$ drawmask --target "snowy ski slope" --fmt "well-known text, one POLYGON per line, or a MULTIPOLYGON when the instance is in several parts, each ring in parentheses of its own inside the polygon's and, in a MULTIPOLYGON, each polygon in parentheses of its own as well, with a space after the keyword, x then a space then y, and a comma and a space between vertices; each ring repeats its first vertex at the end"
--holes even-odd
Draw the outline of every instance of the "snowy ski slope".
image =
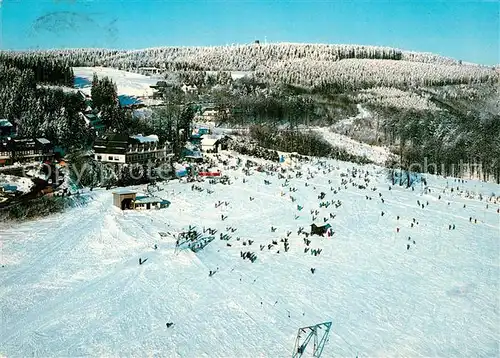
MULTIPOLYGON (((117 95, 124 95, 142 97, 152 96, 153 90, 150 86, 156 84, 158 80, 144 75, 139 74, 107 67, 74 67, 73 69, 75 77, 81 79, 85 79, 91 84, 94 73, 96 73, 99 78, 108 77, 117 85, 117 95)), ((91 85, 81 88, 81 89, 85 94, 90 95, 91 85)))
POLYGON ((414 191, 398 187, 389 190, 383 171, 378 167, 330 161, 331 172, 313 163, 302 165, 303 177, 290 179, 287 187, 274 175, 255 172, 247 177, 239 169, 223 171, 232 177, 232 185, 197 183, 200 187, 214 189, 212 194, 191 189, 191 184, 165 183, 158 194, 172 202, 171 208, 155 211, 121 211, 112 206, 111 191, 99 190, 89 193, 95 199, 87 206, 32 222, 1 227, 0 234, 2 242, 0 288, 1 321, 0 354, 8 357, 93 356, 232 357, 291 357, 297 328, 326 321, 334 322, 322 357, 493 357, 499 355, 499 204, 465 197, 456 192, 441 192, 447 185, 485 195, 500 191, 498 186, 478 182, 456 183, 451 179, 429 177, 430 194, 424 194, 419 184, 414 191), (217 228, 216 239, 197 254, 190 251, 174 252, 175 239, 160 237, 159 232, 179 232, 190 226, 217 228), (331 213, 336 217, 328 221, 335 232, 331 238, 310 237, 310 248, 323 250, 318 257, 305 252, 304 236, 296 233, 301 225, 307 232, 312 220, 310 211, 318 209, 318 223, 331 213), (356 185, 364 183, 365 174, 343 178, 339 175, 354 167, 369 172, 368 189, 359 189, 356 185), (318 194, 326 192, 325 200, 341 201, 340 207, 319 208, 318 194), (258 257, 254 264, 240 257, 240 251, 254 251, 258 257), (281 241, 290 229, 290 251, 285 253, 281 241), (233 236, 229 241, 219 240, 220 232, 233 236), (307 169, 316 174, 307 181, 307 169), (279 244, 267 250, 273 239, 279 244), (342 187, 341 179, 353 180, 342 187), (250 239, 255 242, 250 246, 242 244, 250 239), (217 270, 216 274, 209 278, 209 270, 217 270), (456 224, 456 230, 449 230, 449 224, 456 224), (167 329, 166 322, 174 322, 174 326, 167 329), (218 201, 229 203, 216 208, 218 201), (139 258, 148 260, 139 267, 139 258), (335 194, 330 187, 342 189, 335 194), (228 227, 238 228, 233 234, 228 227))

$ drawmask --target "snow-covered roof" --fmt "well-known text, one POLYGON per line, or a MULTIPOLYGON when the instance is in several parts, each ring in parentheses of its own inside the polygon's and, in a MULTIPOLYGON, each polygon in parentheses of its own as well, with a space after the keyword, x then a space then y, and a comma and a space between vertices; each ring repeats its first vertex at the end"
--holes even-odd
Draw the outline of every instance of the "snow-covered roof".
POLYGON ((45 138, 37 138, 38 142, 40 142, 42 144, 50 144, 50 141, 45 138))
POLYGON ((11 122, 9 120, 5 119, 0 119, 0 127, 11 127, 13 126, 11 122))
POLYGON ((133 190, 125 188, 120 188, 113 191, 113 194, 124 195, 131 194, 135 194, 138 192, 133 190))
POLYGON ((203 155, 201 153, 197 152, 193 152, 193 154, 191 155, 186 155, 185 158, 194 159, 199 159, 203 158, 203 155))
POLYGON ((156 203, 160 203, 164 202, 164 200, 160 198, 156 197, 140 196, 142 197, 136 197, 135 202, 137 204, 148 204, 148 203, 152 204, 156 203))
POLYGON ((220 138, 208 137, 203 136, 201 140, 202 147, 203 146, 214 146, 217 142, 219 139, 220 138))
POLYGON ((136 135, 131 137, 138 140, 142 143, 147 143, 158 142, 159 140, 158 136, 156 135, 152 135, 144 136, 141 134, 136 135))

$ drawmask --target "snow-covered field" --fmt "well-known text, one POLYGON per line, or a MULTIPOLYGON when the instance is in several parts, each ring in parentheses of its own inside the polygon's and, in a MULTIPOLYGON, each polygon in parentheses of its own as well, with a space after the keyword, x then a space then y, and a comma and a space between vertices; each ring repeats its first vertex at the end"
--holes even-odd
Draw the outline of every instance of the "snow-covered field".
POLYGON ((479 182, 457 183, 452 179, 429 177, 430 194, 424 194, 419 184, 414 191, 388 185, 381 168, 329 161, 331 171, 314 163, 302 165, 303 178, 292 177, 286 187, 284 179, 258 172, 246 177, 240 170, 224 170, 232 179, 232 185, 211 185, 207 182, 196 184, 215 192, 191 190, 191 185, 174 182, 159 185, 164 189, 157 194, 173 202, 170 208, 156 211, 122 211, 112 206, 111 191, 101 190, 93 191, 90 205, 37 221, 0 227, 2 242, 0 288, 1 324, 0 353, 9 357, 90 356, 239 357, 283 357, 291 355, 298 327, 332 320, 332 330, 322 357, 498 357, 499 351, 499 204, 486 201, 487 195, 500 192, 499 186, 479 182), (197 254, 190 251, 174 252, 175 239, 160 237, 159 232, 180 232, 190 226, 217 228, 216 239, 197 254), (312 221, 311 210, 318 210, 317 222, 327 217, 335 232, 331 238, 311 236, 310 249, 323 249, 318 257, 305 252, 304 236, 296 233, 300 226, 307 231, 312 221), (325 201, 341 202, 339 207, 320 208, 318 194, 326 192, 325 201), (240 251, 254 251, 258 257, 254 263, 240 258, 240 251), (466 198, 459 191, 485 194, 484 200, 466 198), (290 251, 284 252, 282 240, 289 232, 290 251), (229 233, 230 241, 219 240, 219 233, 229 233), (364 183, 368 171, 368 189, 361 189, 356 185, 364 183), (352 167, 360 169, 356 177, 352 177, 352 167), (316 174, 307 180, 308 170, 316 174), (167 329, 166 322, 173 322, 174 326, 167 329), (139 258, 148 260, 139 266, 139 258), (209 278, 209 270, 218 272, 209 278), (267 245, 278 241, 270 250, 267 245), (228 227, 238 228, 233 234, 228 227), (349 170, 349 177, 340 177, 349 170))
MULTIPOLYGON (((158 80, 147 76, 117 69, 105 67, 74 67, 73 69, 75 78, 79 81, 82 79, 92 82, 93 76, 95 72, 99 78, 106 76, 110 78, 117 86, 117 95, 123 95, 141 97, 152 96, 153 90, 150 86, 156 84, 158 80)), ((91 86, 80 88, 85 93, 90 95, 91 86)))

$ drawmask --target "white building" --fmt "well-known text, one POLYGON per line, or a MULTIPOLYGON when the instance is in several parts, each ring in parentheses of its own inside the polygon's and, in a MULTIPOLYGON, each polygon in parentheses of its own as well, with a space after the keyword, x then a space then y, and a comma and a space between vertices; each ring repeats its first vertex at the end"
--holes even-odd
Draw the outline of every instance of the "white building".
POLYGON ((215 137, 213 137, 203 136, 201 140, 201 150, 206 153, 216 153, 218 152, 219 138, 215 137))
POLYGON ((202 152, 209 153, 217 153, 221 150, 228 150, 228 142, 231 138, 227 136, 221 135, 213 136, 207 135, 203 135, 201 139, 201 148, 202 152))
POLYGON ((168 161, 173 157, 172 148, 169 142, 160 144, 157 136, 153 135, 145 137, 141 135, 130 137, 126 135, 116 134, 110 134, 96 140, 94 147, 94 157, 96 161, 119 164, 146 163, 150 162, 159 163, 168 161))

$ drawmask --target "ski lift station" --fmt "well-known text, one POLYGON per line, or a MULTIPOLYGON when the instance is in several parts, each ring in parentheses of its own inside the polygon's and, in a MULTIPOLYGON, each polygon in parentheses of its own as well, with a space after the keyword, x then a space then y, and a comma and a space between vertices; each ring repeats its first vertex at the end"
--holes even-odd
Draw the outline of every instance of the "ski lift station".
POLYGON ((137 195, 137 192, 132 190, 126 189, 119 189, 113 192, 113 205, 123 210, 141 210, 160 209, 164 208, 169 207, 170 203, 169 201, 157 197, 151 196, 137 195))

